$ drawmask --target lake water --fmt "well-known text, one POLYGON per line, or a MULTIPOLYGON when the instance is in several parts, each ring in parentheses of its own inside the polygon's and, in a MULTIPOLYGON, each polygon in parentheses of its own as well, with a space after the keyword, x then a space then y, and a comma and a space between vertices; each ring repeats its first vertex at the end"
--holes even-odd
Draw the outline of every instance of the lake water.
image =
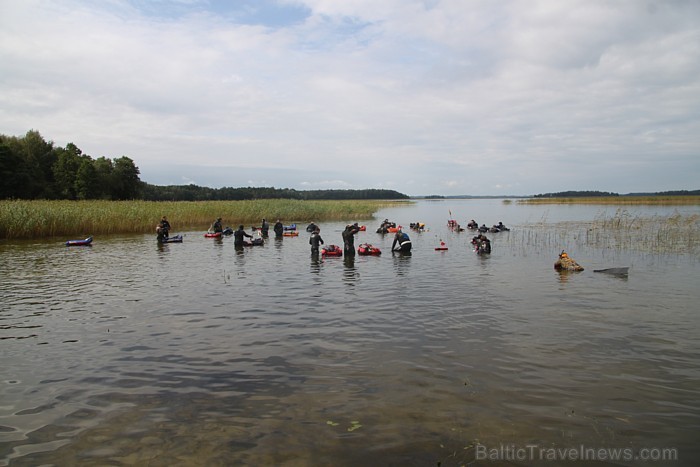
MULTIPOLYGON (((0 465, 246 465, 333 466, 561 465, 578 451, 587 460, 574 465, 698 465, 700 461, 700 262, 696 254, 660 254, 573 244, 536 243, 551 222, 589 220, 616 212, 617 207, 506 204, 499 200, 443 200, 381 210, 373 219, 351 219, 369 227, 357 235, 356 244, 367 241, 384 250, 380 257, 312 259, 304 219, 299 237, 271 238, 264 246, 235 251, 232 239, 204 239, 201 232, 180 232, 173 217, 173 233, 185 233, 184 243, 158 246, 153 235, 96 237, 92 247, 65 248, 63 239, 0 242, 0 465), (448 218, 491 225, 503 220, 513 231, 491 235, 493 254, 478 256, 470 249, 471 232, 454 233, 445 226, 448 218), (429 229, 412 235, 412 256, 390 253, 392 237, 374 233, 383 217, 404 225, 424 221, 429 229), (552 266, 562 248, 587 268, 581 273, 558 274, 552 266), (627 278, 594 273, 593 269, 630 265, 627 278), (625 457, 618 461, 603 457, 618 448, 625 457), (433 250, 442 239, 450 250, 433 250), (659 460, 675 454, 677 461, 659 460)), ((640 216, 699 213, 698 207, 634 207, 625 208, 640 216)), ((319 223, 325 243, 341 244, 342 223, 319 223)))

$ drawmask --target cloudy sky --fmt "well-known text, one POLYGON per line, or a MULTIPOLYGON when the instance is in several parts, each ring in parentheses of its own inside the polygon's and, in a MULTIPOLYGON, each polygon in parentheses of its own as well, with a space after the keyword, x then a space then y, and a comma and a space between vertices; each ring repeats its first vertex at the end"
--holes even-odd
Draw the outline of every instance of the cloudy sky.
POLYGON ((692 0, 173 0, 0 0, 0 134, 21 136, 33 128, 60 147, 72 142, 92 157, 131 157, 141 171, 141 179, 152 184, 196 184, 204 186, 270 186, 300 189, 337 188, 387 188, 410 194, 524 195, 573 189, 628 192, 700 188, 700 2, 692 0))

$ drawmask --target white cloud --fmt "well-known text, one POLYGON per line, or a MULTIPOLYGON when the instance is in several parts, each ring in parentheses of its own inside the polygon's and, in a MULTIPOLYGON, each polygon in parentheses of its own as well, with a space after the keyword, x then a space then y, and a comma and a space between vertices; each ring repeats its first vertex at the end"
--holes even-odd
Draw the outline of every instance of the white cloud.
MULTIPOLYGON (((490 195, 501 189, 519 189, 523 194, 552 191, 550 175, 575 168, 583 189, 598 189, 600 171, 639 170, 636 191, 677 188, 697 189, 700 130, 700 4, 689 2, 642 3, 635 1, 525 2, 457 1, 286 1, 283 8, 266 1, 236 11, 209 10, 206 2, 158 3, 158 8, 124 0, 105 3, 33 0, 2 3, 0 18, 0 133, 22 134, 32 127, 61 145, 72 141, 90 155, 114 157, 127 153, 142 169, 142 179, 155 178, 158 165, 242 168, 252 177, 239 181, 268 180, 278 186, 387 187, 415 194, 441 192, 464 193, 474 189, 490 195), (256 15, 277 13, 273 21, 240 22, 257 9, 256 15), (318 178, 298 178, 297 171, 319 171, 318 178), (677 169, 662 162, 664 157, 677 161, 677 169), (296 16, 285 22, 281 15, 292 11, 296 16)), ((215 179, 196 178, 206 185, 215 179)))

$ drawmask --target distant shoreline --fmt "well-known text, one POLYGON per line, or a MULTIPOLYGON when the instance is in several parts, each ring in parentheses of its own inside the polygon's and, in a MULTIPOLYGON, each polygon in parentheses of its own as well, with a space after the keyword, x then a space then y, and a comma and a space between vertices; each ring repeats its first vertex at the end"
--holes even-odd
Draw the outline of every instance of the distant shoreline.
POLYGON ((414 200, 456 200, 463 199, 467 200, 490 199, 509 201, 515 200, 518 204, 617 204, 659 205, 662 204, 671 205, 675 204, 682 205, 687 205, 700 204, 700 195, 629 195, 607 196, 553 196, 549 197, 521 196, 415 196, 410 198, 414 200))
POLYGON ((519 204, 584 204, 623 205, 700 205, 700 196, 697 195, 689 196, 676 195, 668 196, 655 195, 647 196, 620 195, 622 196, 600 197, 549 197, 520 199, 516 202, 519 204))
POLYGON ((687 198, 700 197, 700 190, 683 190, 674 190, 654 192, 635 192, 623 194, 612 192, 608 192, 597 190, 574 190, 544 193, 532 195, 469 195, 465 194, 459 195, 442 195, 436 194, 411 196, 411 199, 532 199, 605 199, 634 198, 638 199, 657 198, 687 198))

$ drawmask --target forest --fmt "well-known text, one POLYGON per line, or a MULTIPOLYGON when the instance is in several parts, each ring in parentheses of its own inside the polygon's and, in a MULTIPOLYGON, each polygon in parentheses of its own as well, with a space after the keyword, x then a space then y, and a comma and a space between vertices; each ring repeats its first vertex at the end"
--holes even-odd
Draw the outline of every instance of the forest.
POLYGON ((113 159, 101 157, 95 159, 85 154, 72 142, 63 147, 55 146, 52 141, 46 141, 38 131, 30 130, 22 137, 8 136, 0 134, 0 199, 96 199, 125 200, 138 198, 141 185, 138 168, 131 158, 124 156, 113 159))
POLYGON ((298 190, 272 187, 210 188, 193 185, 175 186, 162 186, 149 184, 140 180, 140 172, 134 161, 126 156, 111 159, 106 157, 95 158, 83 153, 73 142, 61 147, 46 139, 36 130, 31 130, 21 137, 0 134, 0 199, 87 200, 91 199, 110 200, 185 201, 238 200, 268 199, 333 200, 409 199, 407 195, 392 190, 374 189, 352 190, 298 190))

